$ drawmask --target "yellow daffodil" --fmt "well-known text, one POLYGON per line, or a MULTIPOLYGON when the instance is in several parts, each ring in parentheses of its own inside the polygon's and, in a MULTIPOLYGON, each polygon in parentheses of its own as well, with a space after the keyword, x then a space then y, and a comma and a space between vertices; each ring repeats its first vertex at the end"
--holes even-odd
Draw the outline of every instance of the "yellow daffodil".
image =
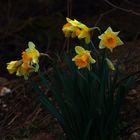
POLYGON ((32 72, 37 72, 39 68, 39 63, 38 65, 39 61, 40 54, 39 52, 36 48, 35 50, 35 46, 33 42, 29 42, 28 45, 29 49, 28 47, 25 51, 22 52, 22 59, 18 61, 12 61, 9 63, 7 63, 7 70, 8 70, 10 74, 16 73, 17 76, 24 76, 25 79, 28 79, 29 74, 32 72))
POLYGON ((106 31, 101 35, 98 37, 101 41, 100 40, 99 47, 101 49, 102 49, 106 47, 107 48, 111 50, 111 51, 116 47, 122 45, 123 45, 123 43, 119 37, 118 36, 119 32, 112 32, 114 31, 110 28, 112 27, 108 27, 106 31))
POLYGON ((66 18, 68 23, 69 23, 73 26, 78 28, 76 31, 76 36, 80 39, 85 39, 86 44, 89 44, 91 41, 91 32, 93 29, 94 28, 89 28, 84 24, 76 20, 77 19, 71 20, 70 18, 66 18))
POLYGON ((76 45, 75 50, 77 54, 72 60, 73 61, 75 61, 76 67, 77 65, 78 69, 85 68, 87 67, 90 71, 90 63, 95 63, 96 62, 92 57, 90 54, 90 51, 86 50, 83 48, 79 46, 77 46, 76 45))
POLYGON ((76 20, 77 19, 71 20, 70 18, 66 18, 67 22, 63 27, 62 29, 63 33, 64 31, 65 37, 71 37, 69 36, 73 37, 71 38, 78 37, 78 39, 85 39, 86 44, 89 44, 91 41, 91 31, 95 29, 97 27, 91 28, 87 27, 86 25, 76 20))
POLYGON ((16 72, 21 64, 23 63, 19 60, 20 61, 12 61, 8 63, 7 64, 7 69, 10 74, 12 74, 16 72))
POLYGON ((37 63, 39 63, 39 59, 40 55, 39 51, 35 49, 35 46, 33 42, 29 42, 28 45, 29 49, 28 47, 24 52, 23 50, 22 57, 22 61, 23 63, 20 68, 17 72, 17 76, 24 76, 25 79, 27 79, 28 75, 32 72, 37 72, 39 68, 39 64, 37 63))

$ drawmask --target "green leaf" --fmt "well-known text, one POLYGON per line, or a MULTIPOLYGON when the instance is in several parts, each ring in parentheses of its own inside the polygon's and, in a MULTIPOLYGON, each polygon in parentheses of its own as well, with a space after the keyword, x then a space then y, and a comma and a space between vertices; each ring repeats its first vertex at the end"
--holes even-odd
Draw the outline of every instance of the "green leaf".
POLYGON ((89 134, 91 130, 91 127, 93 123, 93 119, 90 119, 87 125, 85 130, 84 137, 83 139, 86 140, 89 138, 89 134))
POLYGON ((39 98, 41 102, 54 116, 55 117, 56 117, 59 123, 62 124, 63 127, 65 127, 65 124, 63 119, 61 115, 54 105, 53 105, 46 95, 42 92, 37 83, 33 80, 31 80, 31 82, 35 91, 39 94, 39 98))

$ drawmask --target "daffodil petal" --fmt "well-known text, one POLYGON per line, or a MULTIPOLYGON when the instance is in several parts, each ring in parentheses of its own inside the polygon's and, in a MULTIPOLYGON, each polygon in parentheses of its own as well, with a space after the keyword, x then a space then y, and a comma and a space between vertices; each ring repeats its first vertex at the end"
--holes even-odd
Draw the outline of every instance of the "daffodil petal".
POLYGON ((102 39, 99 44, 99 48, 102 49, 106 48, 105 47, 103 44, 102 39))
POLYGON ((95 63, 97 61, 90 56, 89 61, 90 59, 90 63, 95 63))
POLYGON ((77 59, 78 55, 77 55, 71 59, 73 60, 71 61, 75 61, 77 59))
POLYGON ((61 30, 64 31, 74 31, 76 28, 73 26, 69 26, 71 27, 65 27, 61 30))
POLYGON ((78 54, 81 54, 85 52, 86 50, 80 46, 76 46, 75 48, 75 52, 78 54))
POLYGON ((106 31, 105 32, 105 33, 112 32, 113 32, 112 28, 110 27, 108 27, 106 31))
POLYGON ((86 44, 89 44, 91 42, 91 38, 89 34, 85 39, 86 44))
POLYGON ((99 39, 103 39, 104 35, 103 33, 102 35, 98 36, 99 39))
POLYGON ((87 31, 83 30, 81 30, 81 32, 78 37, 80 39, 87 37, 88 33, 87 31))
POLYGON ((119 38, 117 38, 117 42, 118 46, 121 45, 123 45, 124 44, 122 40, 119 38))
POLYGON ((29 41, 28 44, 29 49, 31 50, 35 48, 35 44, 33 42, 29 41))
POLYGON ((119 30, 118 32, 114 32, 116 36, 121 32, 119 30))
POLYGON ((71 19, 67 17, 66 19, 68 23, 73 20, 71 20, 71 19))
POLYGON ((88 30, 89 28, 84 24, 80 23, 76 26, 82 29, 84 29, 88 30))
POLYGON ((39 64, 36 64, 35 70, 33 71, 38 72, 39 68, 39 64))

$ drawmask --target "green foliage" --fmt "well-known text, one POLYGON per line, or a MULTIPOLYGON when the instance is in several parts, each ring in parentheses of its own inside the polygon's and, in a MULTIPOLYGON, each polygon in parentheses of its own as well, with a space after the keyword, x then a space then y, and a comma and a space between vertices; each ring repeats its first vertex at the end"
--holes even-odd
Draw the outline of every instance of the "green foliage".
POLYGON ((134 79, 130 77, 122 82, 119 80, 118 82, 119 72, 116 70, 113 74, 109 69, 106 60, 105 61, 106 56, 106 52, 104 51, 101 56, 98 60, 96 64, 92 66, 92 71, 85 69, 78 70, 70 59, 66 56, 65 58, 67 66, 65 68, 59 65, 54 64, 53 79, 50 83, 41 73, 40 78, 43 85, 45 85, 47 89, 50 89, 57 103, 57 106, 54 105, 54 102, 50 101, 48 97, 43 93, 38 84, 34 81, 32 81, 34 88, 37 92, 39 94, 39 98, 43 105, 51 112, 61 125, 65 132, 67 136, 68 140, 112 140, 115 127, 117 123, 120 109, 123 102, 126 94, 131 87, 133 83, 134 79))

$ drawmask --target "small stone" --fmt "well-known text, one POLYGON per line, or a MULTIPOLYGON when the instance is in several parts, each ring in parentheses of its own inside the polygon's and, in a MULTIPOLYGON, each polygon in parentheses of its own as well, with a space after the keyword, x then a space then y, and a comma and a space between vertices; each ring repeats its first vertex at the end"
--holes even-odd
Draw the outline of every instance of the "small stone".
POLYGON ((135 96, 137 93, 138 92, 134 89, 129 92, 129 96, 135 96))
POLYGON ((131 134, 130 139, 131 140, 140 140, 140 135, 136 132, 135 132, 131 134))
POLYGON ((134 94, 135 94, 138 92, 134 89, 130 91, 134 94))
POLYGON ((11 93, 11 89, 10 89, 6 87, 2 87, 0 91, 0 96, 4 96, 9 93, 11 93))
POLYGON ((2 105, 4 109, 6 107, 8 106, 5 104, 2 105))

